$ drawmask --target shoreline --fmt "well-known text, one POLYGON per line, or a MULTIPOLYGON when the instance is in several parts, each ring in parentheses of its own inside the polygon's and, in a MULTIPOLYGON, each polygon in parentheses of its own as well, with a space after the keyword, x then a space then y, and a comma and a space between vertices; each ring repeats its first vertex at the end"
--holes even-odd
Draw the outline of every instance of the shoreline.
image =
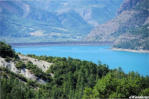
POLYGON ((85 42, 81 41, 75 42, 77 41, 72 42, 74 41, 70 42, 71 41, 67 42, 43 42, 29 43, 9 43, 11 46, 16 47, 30 46, 60 46, 58 45, 64 46, 68 45, 71 46, 75 46, 80 45, 78 46, 82 45, 80 46, 86 46, 90 45, 94 46, 99 45, 112 45, 112 42, 85 42))
POLYGON ((124 51, 128 52, 141 53, 149 53, 149 50, 138 50, 128 49, 116 48, 112 48, 112 50, 117 51, 124 51))
MULTIPOLYGON (((43 42, 29 43, 8 43, 12 46, 14 47, 18 47, 33 46, 89 46, 89 45, 94 46, 98 46, 101 45, 99 46, 104 45, 111 45, 114 43, 112 42, 101 42, 95 41, 97 42, 93 42, 87 41, 89 42, 83 41, 76 41, 78 42, 74 41, 66 41, 62 42, 43 42)), ((130 49, 116 48, 110 48, 111 50, 118 51, 135 52, 133 53, 149 53, 149 50, 136 50, 130 49)))

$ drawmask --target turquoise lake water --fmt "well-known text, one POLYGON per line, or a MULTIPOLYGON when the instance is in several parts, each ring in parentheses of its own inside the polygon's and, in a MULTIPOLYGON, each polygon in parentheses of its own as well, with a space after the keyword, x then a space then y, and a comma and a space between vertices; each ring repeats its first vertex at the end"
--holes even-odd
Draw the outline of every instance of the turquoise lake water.
POLYGON ((17 47, 13 48, 18 52, 22 52, 21 53, 26 55, 27 54, 44 55, 49 56, 53 56, 68 57, 77 58, 79 59, 91 61, 95 63, 98 63, 99 59, 102 63, 102 64, 106 64, 112 69, 120 67, 122 68, 124 72, 128 73, 130 71, 134 71, 138 72, 142 75, 149 75, 149 53, 137 53, 121 51, 114 51, 108 46, 28 46, 24 47, 17 47))

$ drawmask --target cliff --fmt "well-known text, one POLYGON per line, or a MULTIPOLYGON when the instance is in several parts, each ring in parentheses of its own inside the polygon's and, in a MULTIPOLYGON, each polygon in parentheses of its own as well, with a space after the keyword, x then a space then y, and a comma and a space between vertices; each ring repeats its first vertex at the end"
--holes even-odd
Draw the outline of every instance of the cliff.
POLYGON ((128 0, 124 1, 120 8, 116 17, 105 24, 100 25, 98 26, 90 32, 90 33, 86 38, 86 40, 93 41, 91 40, 102 41, 110 41, 114 42, 114 43, 113 47, 129 49, 141 49, 148 50, 149 48, 149 44, 146 42, 149 42, 149 6, 149 1, 147 0, 128 0))

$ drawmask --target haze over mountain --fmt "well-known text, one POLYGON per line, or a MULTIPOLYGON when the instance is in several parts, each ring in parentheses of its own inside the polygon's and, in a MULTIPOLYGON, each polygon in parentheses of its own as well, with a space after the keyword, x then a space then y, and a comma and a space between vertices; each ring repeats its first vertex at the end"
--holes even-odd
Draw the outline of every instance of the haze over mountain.
POLYGON ((108 21, 114 17, 123 0, 46 0, 42 1, 38 0, 24 0, 26 1, 18 0, 3 0, 1 1, 0 2, 0 40, 4 40, 8 42, 31 42, 58 41, 77 40, 81 40, 95 27, 108 21))
POLYGON ((119 48, 130 49, 149 50, 149 0, 125 0, 123 4, 121 6, 118 12, 118 15, 113 19, 104 24, 99 25, 94 29, 91 32, 87 37, 86 40, 93 41, 109 41, 114 42, 114 47, 119 48))

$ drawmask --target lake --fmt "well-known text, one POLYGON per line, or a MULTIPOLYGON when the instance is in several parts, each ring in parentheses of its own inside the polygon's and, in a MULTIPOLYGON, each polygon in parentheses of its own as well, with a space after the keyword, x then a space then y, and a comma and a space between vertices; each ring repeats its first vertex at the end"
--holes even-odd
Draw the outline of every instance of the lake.
POLYGON ((21 53, 26 55, 27 54, 43 55, 50 56, 68 57, 77 58, 82 60, 86 60, 91 61, 95 63, 98 63, 99 59, 100 60, 102 64, 106 64, 108 65, 110 69, 112 69, 120 67, 122 68, 124 72, 128 73, 129 71, 133 71, 138 72, 142 75, 149 75, 149 53, 139 53, 120 51, 113 51, 110 46, 98 46, 100 45, 92 46, 89 45, 87 46, 76 45, 74 46, 67 45, 63 46, 57 45, 59 46, 29 46, 13 47, 16 51, 17 52, 21 52, 21 53))

